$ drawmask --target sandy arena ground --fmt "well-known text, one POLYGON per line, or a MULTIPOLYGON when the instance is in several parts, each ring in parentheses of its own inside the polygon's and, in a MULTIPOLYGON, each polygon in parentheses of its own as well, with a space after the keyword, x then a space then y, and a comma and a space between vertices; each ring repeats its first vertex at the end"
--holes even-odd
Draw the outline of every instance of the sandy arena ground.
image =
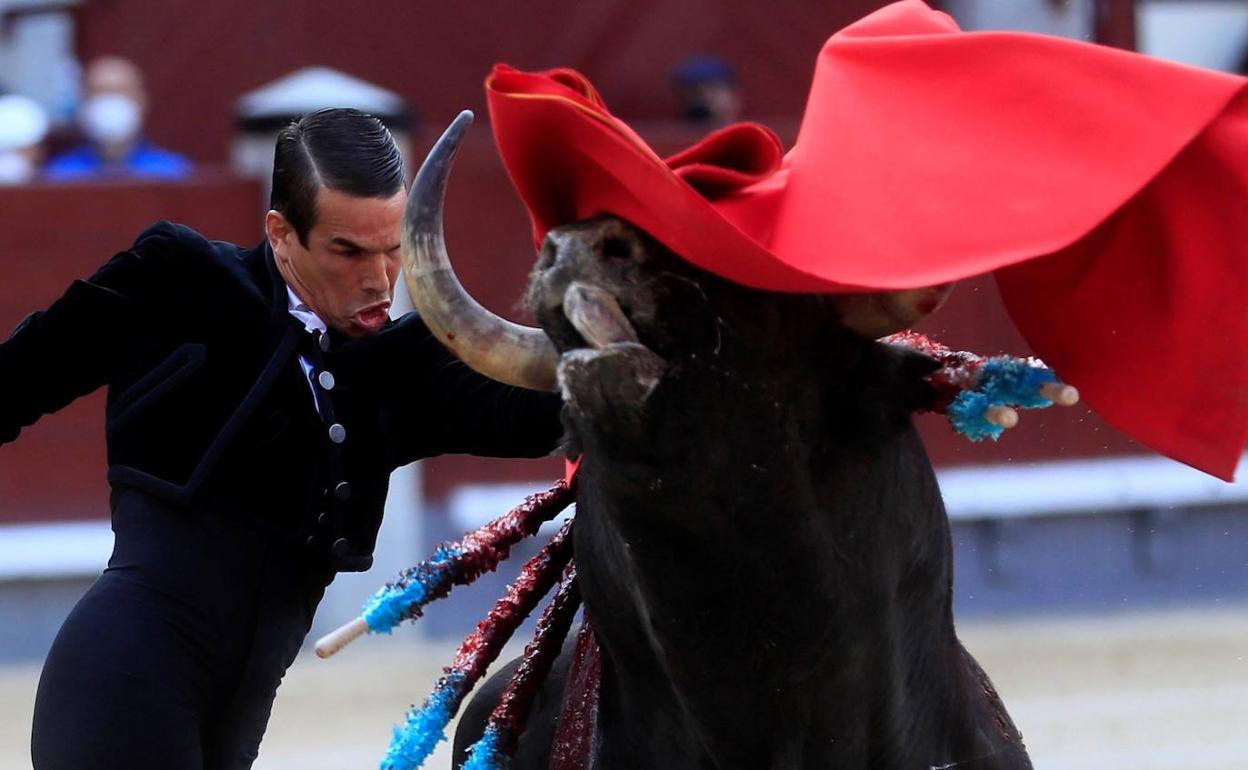
MULTIPOLYGON (((1248 770, 1248 606, 1228 608, 1160 612, 1110 618, 1048 619, 966 624, 961 627, 962 638, 991 675, 1027 741, 1038 770, 1248 770)), ((366 639, 327 663, 306 655, 295 664, 282 688, 256 770, 349 770, 375 768, 387 745, 390 729, 413 700, 422 700, 454 645, 413 642, 411 632, 391 638, 366 639)), ((0 667, 0 769, 30 768, 28 745, 32 699, 38 672, 35 666, 0 667)), ((440 770, 450 767, 445 743, 427 767, 440 770)))

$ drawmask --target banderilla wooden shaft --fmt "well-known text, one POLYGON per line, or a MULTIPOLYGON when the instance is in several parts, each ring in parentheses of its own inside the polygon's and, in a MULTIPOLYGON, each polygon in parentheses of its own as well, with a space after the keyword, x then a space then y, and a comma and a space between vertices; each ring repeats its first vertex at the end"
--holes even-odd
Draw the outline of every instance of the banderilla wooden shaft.
POLYGON ((353 641, 368 632, 368 625, 363 617, 358 617, 319 639, 316 643, 314 649, 317 656, 323 659, 329 658, 353 641))

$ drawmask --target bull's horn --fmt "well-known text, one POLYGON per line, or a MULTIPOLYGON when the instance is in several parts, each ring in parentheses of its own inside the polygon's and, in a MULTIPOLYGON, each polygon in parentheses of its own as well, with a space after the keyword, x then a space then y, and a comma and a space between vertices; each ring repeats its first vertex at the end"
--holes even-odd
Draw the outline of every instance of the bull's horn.
POLYGON ((494 314, 475 301, 462 286, 454 272, 446 249, 443 230, 443 212, 446 186, 455 154, 473 119, 473 112, 465 110, 459 114, 433 147, 416 176, 405 208, 402 243, 404 276, 412 301, 433 334, 469 367, 497 381, 536 390, 554 391, 558 389, 556 377, 557 354, 551 342, 541 330, 513 323, 494 314))
POLYGON ((875 339, 912 327, 943 305, 952 290, 953 283, 932 287, 888 292, 836 295, 832 299, 840 314, 841 323, 862 336, 875 339))

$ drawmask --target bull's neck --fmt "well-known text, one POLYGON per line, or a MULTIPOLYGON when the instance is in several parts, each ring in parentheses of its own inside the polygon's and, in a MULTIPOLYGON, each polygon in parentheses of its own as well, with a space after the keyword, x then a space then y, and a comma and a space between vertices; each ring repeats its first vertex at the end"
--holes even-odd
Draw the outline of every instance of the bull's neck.
POLYGON ((869 443, 804 445, 783 435, 794 428, 779 420, 748 435, 709 431, 711 440, 677 460, 667 453, 659 464, 598 457, 588 446, 577 523, 577 550, 586 600, 604 648, 602 770, 639 766, 671 768, 748 767, 824 768, 835 762, 864 760, 888 729, 900 729, 915 710, 942 713, 961 686, 928 676, 932 687, 915 691, 936 657, 956 648, 951 619, 948 528, 931 472, 908 420, 890 436, 874 435, 869 443))

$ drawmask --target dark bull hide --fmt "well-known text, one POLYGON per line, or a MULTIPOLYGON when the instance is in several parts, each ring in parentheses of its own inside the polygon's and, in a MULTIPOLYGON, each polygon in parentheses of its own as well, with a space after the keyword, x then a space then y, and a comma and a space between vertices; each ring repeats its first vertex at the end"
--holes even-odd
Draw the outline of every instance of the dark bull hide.
MULTIPOLYGON (((869 339, 847 329, 835 298, 760 292, 724 281, 690 266, 623 221, 605 218, 559 228, 548 235, 529 287, 528 303, 558 352, 558 381, 566 400, 564 420, 574 452, 583 452, 574 534, 580 586, 603 652, 596 770, 774 768, 905 770, 1030 768, 1021 740, 988 679, 956 638, 952 613, 951 535, 934 474, 911 420, 911 412, 932 404, 933 392, 921 377, 936 368, 932 359, 869 339)), ((512 768, 547 769, 568 659, 567 651, 540 696, 512 768)), ((456 767, 478 735, 509 671, 496 675, 466 710, 456 740, 456 767)))
MULTIPOLYGON (((731 284, 685 264, 643 234, 612 218, 560 228, 548 236, 529 288, 529 305, 560 353, 559 375, 569 436, 583 456, 574 547, 584 600, 604 650, 597 768, 1029 768, 1020 739, 987 678, 956 638, 952 615, 950 532, 935 477, 909 416, 933 397, 921 377, 934 368, 930 359, 860 337, 838 324, 838 311, 824 297, 762 293, 731 284), (639 342, 620 341, 632 327, 639 342)), ((554 678, 512 767, 546 768, 561 683, 554 678)), ((466 713, 457 748, 474 739, 503 679, 498 675, 466 713)))

